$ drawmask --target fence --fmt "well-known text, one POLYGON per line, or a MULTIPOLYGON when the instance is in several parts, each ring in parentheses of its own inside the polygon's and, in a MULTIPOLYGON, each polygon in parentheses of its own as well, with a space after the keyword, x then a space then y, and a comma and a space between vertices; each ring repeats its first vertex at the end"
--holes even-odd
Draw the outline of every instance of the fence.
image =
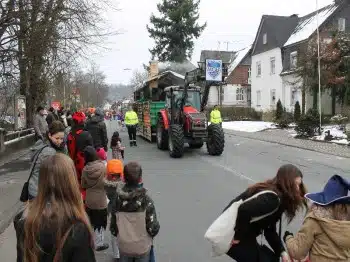
POLYGON ((0 127, 0 157, 4 156, 2 155, 7 155, 26 148, 30 147, 34 142, 34 130, 33 128, 18 130, 20 131, 12 131, 8 132, 4 129, 0 127))

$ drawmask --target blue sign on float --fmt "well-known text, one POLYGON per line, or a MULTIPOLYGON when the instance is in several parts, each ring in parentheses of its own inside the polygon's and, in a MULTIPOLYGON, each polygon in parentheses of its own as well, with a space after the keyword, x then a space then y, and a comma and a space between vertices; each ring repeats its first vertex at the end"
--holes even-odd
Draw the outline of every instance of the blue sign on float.
POLYGON ((208 59, 206 61, 206 81, 210 81, 221 82, 222 80, 222 60, 218 60, 208 59))

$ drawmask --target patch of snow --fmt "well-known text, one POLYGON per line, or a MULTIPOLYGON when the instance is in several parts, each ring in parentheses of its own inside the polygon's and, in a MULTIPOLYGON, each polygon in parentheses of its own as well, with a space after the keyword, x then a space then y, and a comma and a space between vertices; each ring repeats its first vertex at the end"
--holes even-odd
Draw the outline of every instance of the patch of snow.
POLYGON ((323 134, 321 135, 325 135, 326 130, 327 131, 330 131, 330 136, 331 134, 334 138, 343 139, 347 139, 347 135, 341 130, 340 131, 338 126, 332 126, 330 127, 325 127, 323 130, 323 134))
POLYGON ((328 131, 330 131, 330 134, 334 139, 328 142, 344 145, 348 145, 349 143, 347 135, 341 130, 340 131, 339 126, 324 126, 322 132, 322 134, 318 136, 313 136, 315 137, 311 138, 312 140, 325 141, 326 133, 328 131))
POLYGON ((165 71, 171 73, 175 76, 182 79, 185 79, 185 76, 182 75, 173 71, 165 71))
POLYGON ((343 145, 349 145, 349 141, 346 139, 342 139, 340 140, 331 140, 330 142, 343 145))
MULTIPOLYGON (((315 12, 313 16, 305 18, 301 18, 293 33, 292 34, 284 45, 285 46, 291 45, 307 39, 316 31, 317 27, 317 13, 315 12)), ((336 4, 332 4, 330 5, 325 7, 319 10, 318 15, 318 21, 320 27, 330 15, 337 9, 338 5, 336 4)))
POLYGON ((252 46, 253 45, 251 45, 247 47, 238 51, 236 54, 236 57, 235 57, 233 62, 229 65, 228 72, 229 75, 232 71, 234 71, 237 66, 241 63, 243 58, 247 55, 250 50, 252 46))
POLYGON ((229 122, 224 122, 222 123, 222 127, 225 129, 237 131, 248 132, 257 132, 262 131, 268 129, 276 128, 275 124, 271 122, 255 121, 233 121, 229 122))

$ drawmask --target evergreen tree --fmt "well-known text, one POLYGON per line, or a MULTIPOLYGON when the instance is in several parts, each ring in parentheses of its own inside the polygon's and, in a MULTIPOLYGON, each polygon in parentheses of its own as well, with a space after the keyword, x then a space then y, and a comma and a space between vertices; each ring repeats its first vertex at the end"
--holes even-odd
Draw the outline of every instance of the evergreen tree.
POLYGON ((283 106, 280 100, 281 99, 279 99, 276 105, 276 109, 275 118, 276 120, 280 120, 284 112, 283 106))
POLYGON ((301 114, 301 109, 299 101, 298 100, 295 104, 294 109, 294 118, 295 122, 298 122, 300 118, 301 114))
POLYGON ((158 17, 152 14, 150 18, 150 22, 152 26, 146 26, 151 38, 156 42, 154 48, 150 50, 153 59, 156 58, 160 61, 182 62, 186 59, 192 56, 194 45, 193 39, 198 38, 205 28, 207 24, 199 25, 198 23, 199 13, 199 6, 200 0, 164 0, 156 6, 161 15, 158 17))

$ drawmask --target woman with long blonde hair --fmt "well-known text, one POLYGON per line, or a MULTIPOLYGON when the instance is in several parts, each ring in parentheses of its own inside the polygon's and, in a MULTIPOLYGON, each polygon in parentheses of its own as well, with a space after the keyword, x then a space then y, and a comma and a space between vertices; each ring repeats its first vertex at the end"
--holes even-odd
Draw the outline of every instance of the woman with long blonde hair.
POLYGON ((14 223, 17 239, 17 262, 58 262, 62 261, 67 262, 95 262, 94 248, 91 225, 87 216, 85 210, 79 189, 75 168, 71 159, 63 154, 57 154, 47 158, 41 165, 37 197, 28 203, 24 210, 15 217, 14 223))

